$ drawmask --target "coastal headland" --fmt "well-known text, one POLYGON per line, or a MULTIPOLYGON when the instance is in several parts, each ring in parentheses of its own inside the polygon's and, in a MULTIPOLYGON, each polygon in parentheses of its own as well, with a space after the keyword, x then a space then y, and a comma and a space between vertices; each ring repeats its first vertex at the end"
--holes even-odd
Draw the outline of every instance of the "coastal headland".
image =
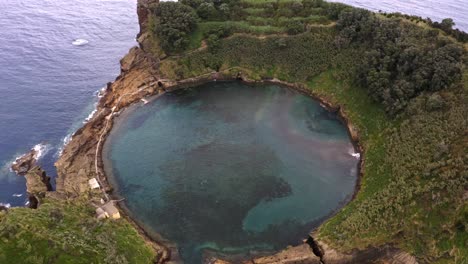
MULTIPOLYGON (((210 31, 191 35, 194 43, 189 50, 173 52, 161 48, 159 35, 155 33, 157 0, 139 0, 137 7, 140 29, 137 39, 139 46, 131 48, 120 62, 121 74, 104 89, 93 117, 75 132, 55 164, 57 169, 56 190, 40 188, 37 208, 58 221, 76 207, 80 219, 71 219, 80 223, 69 230, 89 230, 90 237, 104 223, 106 231, 118 227, 121 232, 110 238, 100 236, 99 242, 108 246, 114 244, 123 249, 122 243, 129 237, 146 258, 155 263, 182 263, 175 244, 155 234, 149 234, 141 224, 133 220, 124 203, 118 202, 105 171, 102 155, 103 145, 114 124, 114 118, 130 105, 145 104, 146 98, 167 92, 219 80, 234 80, 250 83, 274 83, 300 92, 317 100, 328 110, 337 113, 347 128, 356 150, 360 153, 359 178, 352 201, 336 212, 318 228, 305 235, 302 244, 288 247, 274 255, 242 260, 242 263, 326 263, 430 263, 435 260, 461 263, 467 257, 466 246, 467 178, 465 169, 468 158, 464 152, 468 143, 466 130, 468 107, 466 103, 468 74, 461 58, 466 56, 466 45, 457 42, 462 33, 439 29, 426 29, 426 22, 416 19, 396 16, 398 23, 383 14, 376 15, 354 9, 334 20, 307 24, 293 32, 264 32, 237 32, 221 37, 210 31), (376 88, 368 93, 357 85, 354 77, 358 59, 371 57, 375 67, 383 67, 375 61, 387 65, 390 55, 380 58, 378 54, 370 52, 362 56, 367 45, 380 45, 379 38, 384 38, 380 33, 372 43, 359 44, 359 34, 367 34, 365 23, 373 23, 394 33, 401 27, 401 32, 418 32, 410 37, 438 38, 437 51, 424 50, 424 56, 436 56, 439 62, 450 56, 444 67, 456 77, 450 79, 434 68, 431 83, 442 79, 440 87, 434 88, 416 91, 404 79, 393 80, 397 91, 379 90, 387 73, 361 72, 359 76, 376 88), (100 222, 95 219, 94 208, 100 206, 103 201, 115 201, 124 217, 117 221, 107 220, 100 222), (306 54, 305 50, 330 50, 330 58, 317 58, 317 54, 306 54), (348 19, 364 30, 357 30, 356 36, 344 37, 355 24, 342 25, 348 19), (275 65, 270 65, 269 59, 262 68, 260 61, 271 54, 275 55, 275 65), (295 64, 303 65, 310 57, 315 61, 310 65, 296 68, 295 64), (92 190, 89 182, 95 178, 100 187, 92 190), (281 56, 294 57, 293 62, 284 62, 281 56), (246 60, 238 62, 238 54, 245 54, 246 60), (258 54, 257 49, 265 51, 265 56, 258 54)), ((411 48, 399 43, 397 47, 404 47, 408 61, 387 71, 402 71, 391 76, 425 74, 426 71, 409 74, 404 66, 413 63, 419 68, 422 55, 411 48)), ((27 174, 35 170, 43 183, 47 184, 46 176, 37 167, 26 173, 34 165, 34 153, 29 153, 20 163, 25 165, 17 170, 27 174)), ((233 264, 231 258, 207 251, 203 257, 204 263, 233 264)), ((253 3, 245 2, 253 13, 271 7, 268 5, 252 8, 253 3)), ((14 208, 10 214, 0 211, 0 221, 7 221, 14 208)), ((335 6, 317 7, 311 6, 311 10, 319 9, 334 10, 335 6)), ((0 234, 10 234, 15 232, 0 228, 0 234)), ((113 247, 105 252, 119 255, 113 247)), ((213 21, 204 22, 204 26, 211 26, 213 21)))

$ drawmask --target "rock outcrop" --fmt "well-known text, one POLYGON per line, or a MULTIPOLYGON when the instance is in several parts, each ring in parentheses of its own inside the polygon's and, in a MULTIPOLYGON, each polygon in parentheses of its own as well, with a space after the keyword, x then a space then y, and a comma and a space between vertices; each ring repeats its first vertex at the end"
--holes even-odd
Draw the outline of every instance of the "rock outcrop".
POLYGON ((105 189, 110 190, 106 183, 101 170, 102 163, 99 154, 97 158, 96 154, 102 147, 103 140, 112 127, 112 117, 122 109, 146 96, 160 92, 157 81, 157 72, 155 69, 155 62, 150 58, 138 47, 134 47, 129 52, 121 61, 121 74, 112 84, 108 84, 105 94, 101 99, 98 105, 96 115, 87 123, 73 134, 71 141, 65 147, 61 156, 55 164, 57 170, 57 174, 56 186, 57 192, 63 193, 71 197, 79 195, 89 189, 88 180, 92 178, 99 177, 103 183, 105 189))
POLYGON ((27 192, 29 196, 29 206, 32 208, 37 208, 40 204, 41 199, 45 197, 47 192, 51 191, 52 187, 50 183, 50 177, 47 176, 45 171, 40 168, 39 166, 35 166, 35 167, 31 169, 27 172, 25 176, 26 180, 27 192))
POLYGON ((348 253, 340 252, 332 248, 328 245, 322 241, 318 241, 317 243, 320 249, 321 259, 324 264, 335 264, 374 263, 397 264, 416 264, 418 263, 415 257, 397 248, 393 247, 389 245, 385 245, 380 247, 371 247, 367 249, 361 250, 356 249, 348 253))
POLYGON ((38 150, 32 148, 29 152, 16 159, 11 166, 12 170, 19 175, 24 175, 32 168, 36 165, 37 160, 38 150))
POLYGON ((40 166, 35 166, 35 167, 28 171, 25 176, 26 180, 27 192, 30 194, 36 195, 40 195, 44 194, 48 191, 51 191, 52 189, 50 182, 50 177, 46 176, 46 172, 39 167, 40 166))
POLYGON ((321 261, 319 257, 315 255, 309 245, 305 244, 300 245, 295 247, 290 247, 274 255, 270 256, 257 258, 249 262, 244 263, 246 264, 305 264, 321 264, 321 261))
MULTIPOLYGON (((308 244, 303 244, 293 247, 289 247, 273 255, 266 256, 254 258, 255 259, 240 261, 242 260, 229 260, 217 258, 216 256, 211 256, 205 257, 203 263, 212 264, 235 264, 239 263, 246 264, 321 264, 320 257, 316 256, 311 248, 308 244)), ((215 255, 214 253, 209 255, 215 255)))

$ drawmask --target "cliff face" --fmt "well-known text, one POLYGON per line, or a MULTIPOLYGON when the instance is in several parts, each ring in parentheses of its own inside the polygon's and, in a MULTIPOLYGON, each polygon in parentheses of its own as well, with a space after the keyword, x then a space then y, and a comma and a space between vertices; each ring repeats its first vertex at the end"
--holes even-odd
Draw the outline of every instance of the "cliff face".
POLYGON ((88 190, 88 180, 98 176, 103 182, 106 189, 105 179, 100 168, 102 164, 99 155, 96 156, 98 147, 101 149, 104 138, 112 126, 111 112, 117 112, 123 108, 147 95, 153 94, 161 91, 157 84, 157 77, 156 62, 146 56, 144 52, 138 47, 134 47, 129 52, 121 61, 121 74, 112 84, 108 84, 105 95, 101 99, 98 105, 96 115, 73 135, 72 139, 65 147, 62 154, 56 163, 57 173, 57 192, 64 193, 70 196, 76 196, 88 190))

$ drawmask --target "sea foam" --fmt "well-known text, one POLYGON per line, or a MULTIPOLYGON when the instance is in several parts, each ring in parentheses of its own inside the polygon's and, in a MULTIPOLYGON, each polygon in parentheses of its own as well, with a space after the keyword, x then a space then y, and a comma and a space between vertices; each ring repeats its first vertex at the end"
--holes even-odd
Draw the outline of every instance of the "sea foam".
POLYGON ((60 146, 55 154, 56 159, 57 158, 60 157, 64 149, 65 145, 66 145, 72 140, 72 136, 73 134, 71 133, 67 135, 62 139, 62 143, 61 146, 60 146))
POLYGON ((34 157, 37 161, 38 160, 46 154, 50 150, 50 146, 48 144, 40 143, 38 144, 36 144, 32 149, 37 152, 36 153, 34 157))
POLYGON ((355 149, 354 148, 350 148, 348 152, 349 154, 350 155, 356 158, 357 159, 361 158, 360 157, 360 153, 359 152, 355 152, 355 149))
POLYGON ((3 207, 10 208, 11 206, 11 204, 9 203, 1 203, 0 201, 0 206, 5 206, 3 207))
POLYGON ((73 45, 78 46, 87 45, 85 44, 89 43, 89 41, 85 39, 75 39, 72 43, 73 45))

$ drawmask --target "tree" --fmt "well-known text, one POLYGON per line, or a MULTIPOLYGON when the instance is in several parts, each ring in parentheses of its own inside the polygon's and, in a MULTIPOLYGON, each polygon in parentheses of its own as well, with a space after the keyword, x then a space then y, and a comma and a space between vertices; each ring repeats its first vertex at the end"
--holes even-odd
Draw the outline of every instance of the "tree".
MULTIPOLYGON (((335 40, 335 44, 340 48, 348 46, 355 42, 366 45, 368 50, 362 62, 358 64, 358 80, 362 86, 366 88, 373 99, 382 104, 388 114, 394 115, 406 108, 410 101, 424 91, 436 91, 447 88, 460 79, 462 75, 462 60, 464 51, 462 47, 444 38, 438 38, 437 34, 432 33, 413 25, 402 22, 399 17, 388 19, 380 19, 364 10, 356 9, 351 9, 342 11, 337 26, 339 33, 335 40)), ((452 24, 449 19, 446 23, 450 28, 452 24)))
POLYGON ((370 38, 376 27, 376 20, 375 15, 368 11, 363 9, 357 8, 352 8, 348 9, 344 9, 339 15, 339 18, 337 22, 337 27, 340 31, 340 37, 346 39, 347 39, 351 42, 355 40, 366 40, 370 38))
POLYGON ((454 27, 455 25, 454 21, 450 18, 445 18, 447 19, 443 19, 440 24, 441 29, 445 31, 449 31, 453 29, 453 25, 454 27))
POLYGON ((216 16, 217 12, 217 11, 213 3, 211 2, 203 2, 202 5, 201 3, 197 9, 197 13, 200 18, 205 19, 212 19, 216 16))
POLYGON ((156 28, 156 33, 160 39, 162 48, 167 52, 182 50, 188 45, 188 35, 195 29, 197 18, 193 8, 178 2, 161 2, 155 10, 158 20, 156 28))
POLYGON ((219 10, 221 14, 224 17, 222 18, 228 19, 230 15, 230 10, 231 12, 229 5, 226 3, 224 3, 219 6, 219 10))

